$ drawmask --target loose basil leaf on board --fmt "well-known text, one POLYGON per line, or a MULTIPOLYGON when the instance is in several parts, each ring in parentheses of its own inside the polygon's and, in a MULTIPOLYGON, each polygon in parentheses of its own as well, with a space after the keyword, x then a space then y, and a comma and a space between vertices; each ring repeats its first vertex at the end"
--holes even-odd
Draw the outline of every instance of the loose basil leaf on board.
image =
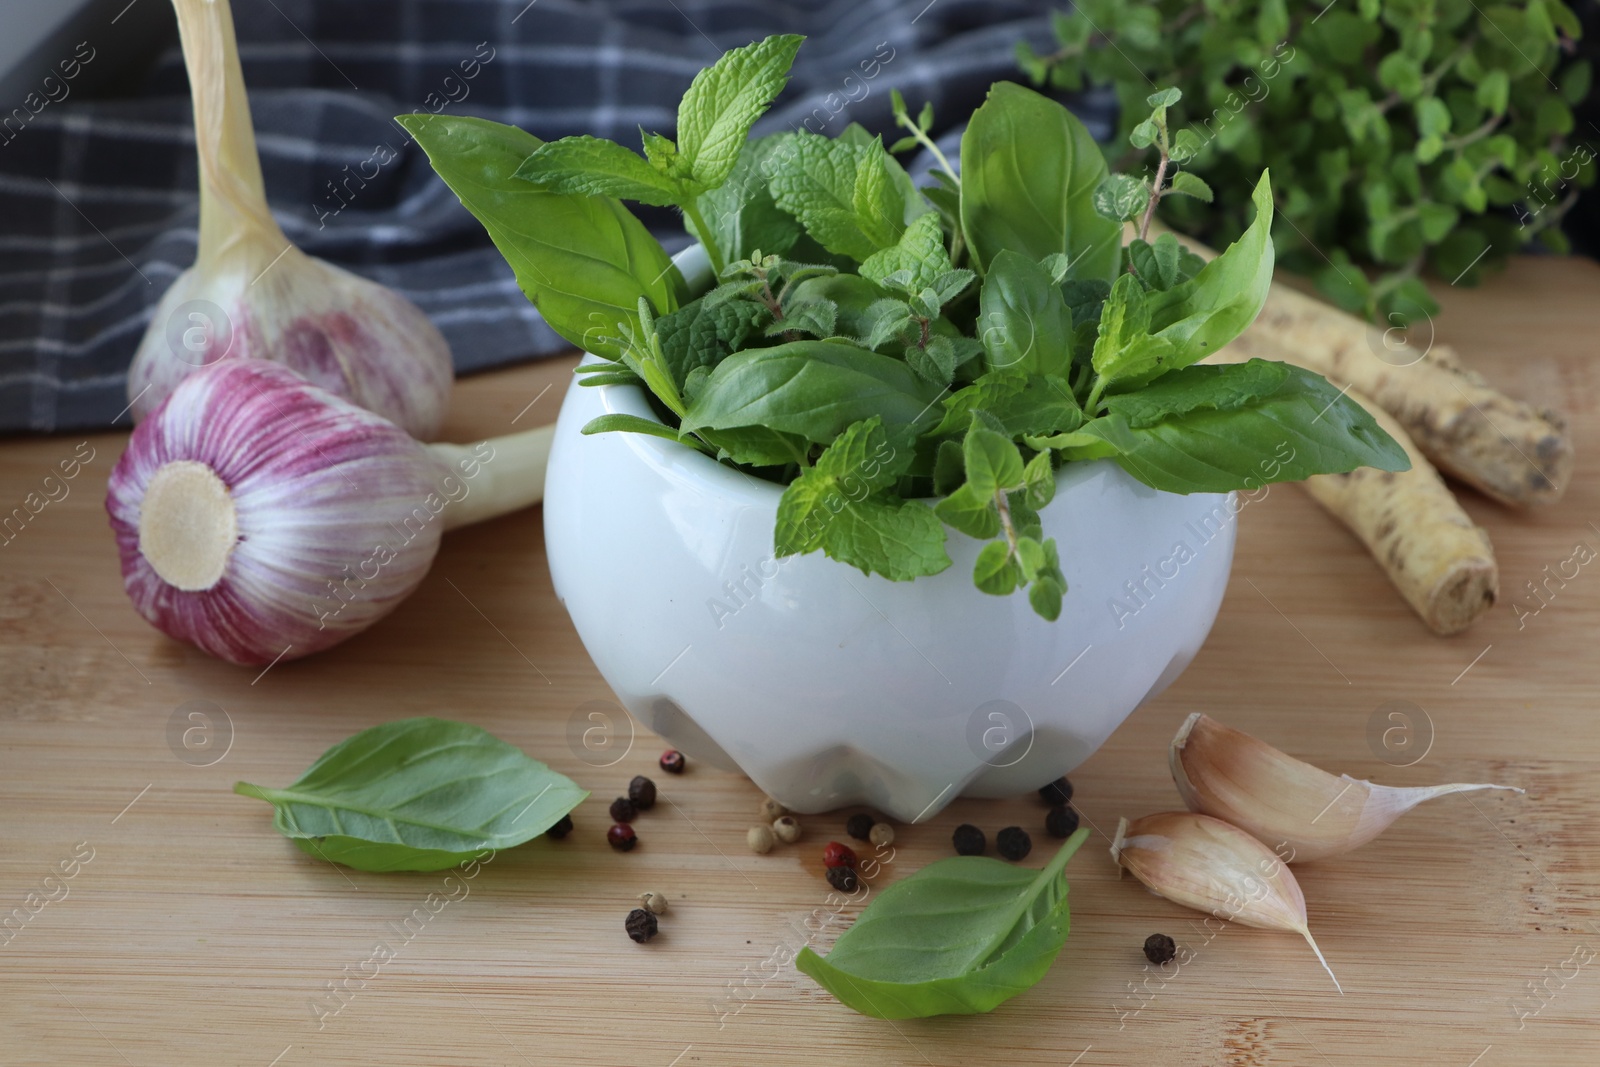
POLYGON ((426 717, 398 721, 367 729, 330 748, 294 784, 279 790, 239 782, 234 792, 270 802, 275 808, 274 827, 308 854, 365 871, 435 871, 455 866, 487 850, 517 846, 545 832, 589 795, 574 782, 476 726, 426 717))
POLYGON ((1042 870, 1035 871, 986 857, 958 856, 938 861, 883 890, 824 957, 805 947, 796 958, 796 966, 849 1007, 872 1018, 897 1019, 987 1012, 1041 980, 1065 943, 1069 929, 1068 887, 1061 871, 1088 836, 1087 828, 1076 831, 1042 870))
POLYGON ((1291 365, 1282 365, 1286 378, 1275 391, 1226 410, 1195 408, 1138 428, 1116 412, 1086 423, 1080 431, 1100 438, 1116 449, 1115 460, 1132 476, 1153 488, 1179 493, 1224 492, 1369 466, 1388 471, 1406 471, 1411 465, 1404 451, 1358 402, 1350 399, 1318 375, 1291 365))
POLYGON ((934 421, 940 388, 918 378, 904 361, 838 341, 795 341, 770 348, 741 351, 726 358, 711 372, 683 420, 686 431, 758 426, 805 437, 814 443, 829 444, 851 424, 879 415, 889 433, 934 421))
POLYGON ((519 285, 557 334, 584 350, 614 361, 620 358, 628 330, 639 331, 638 298, 645 297, 658 315, 676 309, 684 282, 661 246, 643 225, 618 202, 610 198, 552 193, 513 176, 521 164, 543 142, 520 129, 481 119, 441 115, 403 115, 395 118, 422 146, 437 173, 480 222, 515 273, 519 285))
POLYGON ((1072 264, 1066 278, 1114 280, 1121 264, 1121 224, 1097 213, 1093 206, 1093 195, 1108 173, 1103 155, 1083 124, 1061 105, 1015 83, 998 82, 973 115, 961 143, 961 217, 965 235, 980 269, 985 271, 1001 250, 1010 249, 1035 262, 1051 254, 1064 253, 1072 264))

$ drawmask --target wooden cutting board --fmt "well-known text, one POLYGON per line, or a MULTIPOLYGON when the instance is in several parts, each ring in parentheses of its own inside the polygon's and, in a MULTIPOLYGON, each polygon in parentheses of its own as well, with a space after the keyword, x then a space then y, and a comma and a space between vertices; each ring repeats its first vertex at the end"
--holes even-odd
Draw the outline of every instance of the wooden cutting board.
MULTIPOLYGON (((1533 601, 1524 589, 1600 538, 1600 440, 1591 428, 1600 402, 1600 268, 1588 260, 1524 259, 1482 291, 1444 290, 1439 336, 1502 387, 1574 418, 1579 474, 1560 506, 1515 515, 1466 492, 1466 508, 1492 532, 1502 569, 1502 601, 1469 633, 1445 640, 1425 632, 1355 541, 1290 485, 1243 510, 1236 566, 1215 631, 1192 667, 1168 692, 1136 713, 1074 777, 1081 813, 1097 833, 1070 866, 1075 932, 1045 981, 988 1016, 886 1024, 847 1011, 787 962, 829 913, 820 848, 842 834, 843 816, 806 818, 804 842, 758 857, 742 844, 761 796, 745 778, 694 766, 680 779, 657 772, 658 738, 617 732, 617 763, 592 767, 569 748, 569 722, 609 695, 550 591, 538 509, 450 535, 423 587, 387 621, 335 651, 261 672, 219 664, 148 629, 125 600, 101 498, 125 435, 62 436, 0 445, 0 515, 21 504, 63 458, 94 453, 79 475, 0 550, 0 914, 25 915, 0 940, 0 1063, 23 1065, 568 1065, 1068 1064, 1591 1065, 1600 1061, 1600 908, 1599 563, 1533 601), (1361 852, 1299 869, 1314 933, 1345 988, 1341 997, 1297 936, 1231 926, 1220 929, 1118 877, 1105 847, 1118 819, 1179 806, 1166 769, 1166 742, 1185 715, 1199 709, 1329 768, 1394 784, 1497 780, 1529 791, 1449 797, 1419 809, 1361 852), (443 874, 367 875, 306 857, 272 831, 267 807, 229 792, 235 779, 284 785, 334 742, 378 722, 426 713, 473 721, 591 788, 567 842, 540 840, 498 856, 468 881, 447 887, 443 874), (608 801, 638 772, 655 776, 667 801, 639 820, 640 848, 618 855, 603 842, 608 801), (660 938, 641 948, 625 938, 622 918, 645 889, 671 897, 660 938), (1409 701, 1411 757, 1369 742, 1375 714, 1409 701), (1194 954, 1176 973, 1147 970, 1139 947, 1160 930, 1194 954), (210 731, 181 738, 190 701, 211 702, 210 731), (1518 621, 1512 602, 1540 609, 1518 621)), ((464 441, 553 419, 571 362, 555 361, 463 381, 447 433, 464 441)), ((947 853, 957 823, 1030 828, 1043 855, 1042 804, 1030 798, 958 802, 928 824, 903 828, 879 886, 947 853)))

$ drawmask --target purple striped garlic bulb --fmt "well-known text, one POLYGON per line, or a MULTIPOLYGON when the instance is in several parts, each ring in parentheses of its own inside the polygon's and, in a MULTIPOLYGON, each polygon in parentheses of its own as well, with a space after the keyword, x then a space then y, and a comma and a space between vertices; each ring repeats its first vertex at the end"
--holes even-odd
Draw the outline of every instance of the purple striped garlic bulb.
POLYGON ((258 665, 309 655, 343 641, 392 611, 425 577, 444 531, 541 500, 551 427, 467 445, 421 445, 393 423, 317 387, 278 363, 230 359, 196 370, 135 429, 109 480, 107 508, 120 553, 126 589, 138 613, 164 633, 232 663, 258 665))
POLYGON ((288 365, 313 383, 391 420, 419 439, 433 438, 444 419, 453 376, 449 345, 423 312, 399 293, 303 253, 281 232, 268 207, 227 0, 174 0, 191 84, 200 175, 199 239, 195 263, 176 278, 159 303, 129 371, 129 395, 135 423, 147 417, 185 377, 201 367, 225 359, 260 358, 288 365))

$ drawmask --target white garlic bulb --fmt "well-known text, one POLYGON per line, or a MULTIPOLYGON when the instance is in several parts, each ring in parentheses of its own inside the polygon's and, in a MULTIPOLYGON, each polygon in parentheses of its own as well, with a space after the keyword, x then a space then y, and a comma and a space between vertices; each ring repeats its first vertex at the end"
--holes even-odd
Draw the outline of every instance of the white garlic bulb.
POLYGON ((137 427, 109 479, 107 508, 119 548, 126 590, 140 614, 162 631, 233 663, 258 665, 307 655, 347 639, 391 611, 422 581, 445 530, 523 507, 541 498, 552 427, 468 445, 422 445, 389 421, 320 389, 277 363, 229 359, 197 370, 137 427))
POLYGON ((257 358, 286 364, 315 384, 390 419, 421 440, 436 435, 445 413, 453 374, 448 344, 422 311, 399 293, 301 252, 288 241, 268 209, 227 0, 174 0, 192 89, 201 180, 199 242, 195 264, 178 276, 161 300, 129 370, 129 394, 134 421, 143 420, 189 373, 222 359, 257 358))

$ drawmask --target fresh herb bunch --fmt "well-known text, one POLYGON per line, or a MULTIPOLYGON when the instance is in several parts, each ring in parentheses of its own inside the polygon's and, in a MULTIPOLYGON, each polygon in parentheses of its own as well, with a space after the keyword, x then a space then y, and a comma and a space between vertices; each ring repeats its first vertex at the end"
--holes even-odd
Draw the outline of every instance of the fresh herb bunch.
MULTIPOLYGON (((1406 456, 1365 411, 1314 374, 1274 362, 1195 367, 1255 319, 1272 278, 1271 199, 1265 175, 1253 195, 1259 215, 1239 241, 1207 265, 1166 237, 1124 248, 1113 192, 1129 197, 1136 178, 1106 186, 1107 164, 1083 125, 1061 106, 1018 84, 998 83, 969 121, 959 172, 941 157, 933 186, 920 190, 879 139, 852 125, 835 140, 801 131, 748 140, 748 130, 781 89, 800 39, 783 35, 732 51, 695 78, 679 106, 678 140, 644 133, 644 155, 588 136, 545 143, 509 126, 440 116, 409 125, 443 177, 483 222, 552 328, 599 358, 578 367, 585 385, 642 385, 661 419, 611 413, 589 423, 584 432, 632 430, 668 438, 783 485, 774 546, 779 555, 816 551, 889 579, 909 580, 948 568, 945 526, 985 541, 973 573, 978 588, 1002 596, 1024 586, 1037 613, 1056 619, 1066 587, 1057 548, 1041 524, 1061 462, 1109 457, 1146 485, 1175 492, 1218 492, 1367 465, 1404 470, 1406 456), (613 197, 680 207, 716 271, 715 286, 692 295, 655 241, 613 197)), ((929 112, 912 119, 896 95, 896 117, 911 133, 897 148, 928 144, 929 112)), ((1151 97, 1153 143, 1168 153, 1164 115, 1175 93, 1151 97)), ((1198 189, 1163 183, 1146 198, 1198 189)))
POLYGON ((1558 0, 1518 0, 1481 6, 1470 0, 1369 0, 1334 8, 1323 1, 1245 0, 1224 4, 1185 0, 1084 0, 1053 19, 1059 50, 1040 56, 1024 41, 1018 49, 1021 66, 1036 84, 1074 92, 1089 85, 1112 85, 1121 105, 1120 134, 1107 151, 1115 158, 1143 118, 1142 102, 1152 82, 1178 86, 1189 103, 1174 112, 1174 160, 1218 190, 1218 203, 1174 205, 1172 223, 1215 244, 1236 239, 1250 221, 1244 195, 1264 167, 1277 177, 1274 241, 1283 266, 1314 277, 1323 295, 1347 310, 1402 326, 1438 309, 1419 276, 1425 268, 1447 283, 1471 285, 1536 236, 1553 252, 1568 249, 1557 222, 1595 176, 1594 150, 1567 140, 1575 125, 1569 105, 1582 101, 1591 83, 1588 62, 1561 63, 1581 29, 1576 15, 1558 0))

